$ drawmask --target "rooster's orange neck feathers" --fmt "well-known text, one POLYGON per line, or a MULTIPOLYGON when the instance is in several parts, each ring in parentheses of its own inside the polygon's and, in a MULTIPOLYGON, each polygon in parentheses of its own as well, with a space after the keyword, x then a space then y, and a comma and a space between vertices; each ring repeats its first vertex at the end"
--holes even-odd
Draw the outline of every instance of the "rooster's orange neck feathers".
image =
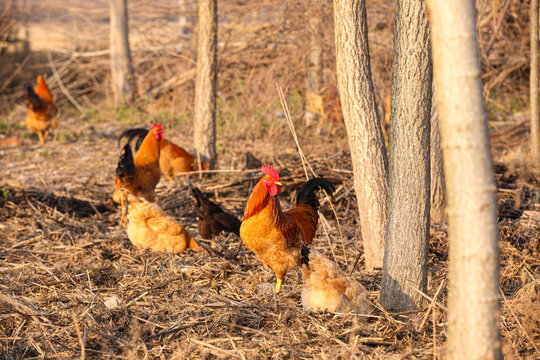
POLYGON ((245 209, 243 221, 255 215, 256 215, 266 207, 270 205, 272 212, 273 216, 276 222, 276 225, 282 223, 281 219, 283 216, 283 212, 281 208, 279 200, 277 196, 270 196, 268 192, 263 183, 265 179, 269 177, 268 175, 265 175, 257 184, 254 188, 249 199, 245 209))
POLYGON ((144 166, 154 162, 159 162, 160 150, 160 145, 154 134, 158 130, 154 128, 148 132, 141 145, 134 160, 134 164, 137 166, 144 166))
POLYGON ((38 96, 42 99, 50 103, 54 103, 53 102, 52 96, 48 87, 45 81, 41 75, 39 75, 37 79, 37 84, 34 91, 35 91, 38 96))

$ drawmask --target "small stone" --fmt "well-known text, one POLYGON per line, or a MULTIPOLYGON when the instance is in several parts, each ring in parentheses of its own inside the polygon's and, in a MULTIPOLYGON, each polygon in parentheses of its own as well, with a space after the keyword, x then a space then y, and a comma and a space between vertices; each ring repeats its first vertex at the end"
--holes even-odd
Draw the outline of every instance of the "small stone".
POLYGON ((108 308, 106 309, 112 310, 117 308, 121 306, 121 299, 120 299, 116 296, 113 295, 104 301, 104 305, 108 308))

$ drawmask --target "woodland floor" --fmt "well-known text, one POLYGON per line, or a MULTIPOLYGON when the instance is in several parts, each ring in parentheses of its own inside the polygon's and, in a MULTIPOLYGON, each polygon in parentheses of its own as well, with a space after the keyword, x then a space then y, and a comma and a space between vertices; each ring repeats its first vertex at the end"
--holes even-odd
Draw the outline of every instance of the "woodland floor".
MULTIPOLYGON (((114 172, 119 152, 115 136, 123 129, 74 122, 63 127, 64 136, 40 146, 35 138, 21 140, 19 146, 0 147, 0 359, 66 358, 151 358, 162 359, 237 358, 308 359, 312 358, 425 359, 444 358, 446 327, 447 271, 447 227, 442 224, 432 226, 429 254, 429 284, 424 307, 419 311, 403 314, 387 314, 378 304, 380 273, 365 274, 361 243, 357 241, 356 224, 357 213, 349 154, 342 151, 327 153, 320 146, 306 147, 309 160, 315 171, 335 184, 337 190, 333 202, 339 221, 339 226, 328 202, 323 201, 328 236, 321 225, 314 246, 338 262, 367 288, 376 310, 369 316, 305 312, 300 305, 301 280, 298 272, 290 272, 281 293, 273 295, 274 277, 234 235, 206 243, 216 252, 188 252, 178 255, 156 254, 134 248, 129 241, 124 227, 119 225, 120 210, 111 200, 114 172), (118 306, 110 310, 105 304, 118 298, 118 306)), ((517 163, 512 134, 504 131, 505 137, 493 137, 498 185, 501 264, 501 325, 504 354, 510 359, 537 359, 540 336, 539 316, 540 262, 539 178, 517 163)), ((241 216, 251 188, 260 176, 259 171, 225 173, 201 180, 196 178, 191 181, 234 214, 241 216)), ((305 179, 301 162, 294 148, 293 139, 286 139, 288 146, 273 144, 256 152, 263 160, 273 162, 279 170, 284 184, 282 202, 287 209, 295 191, 305 179)), ((196 234, 196 203, 188 195, 185 181, 169 182, 163 178, 156 190, 160 206, 196 234)), ((233 151, 221 152, 220 167, 242 169, 244 164, 243 149, 254 149, 237 142, 233 151)), ((169 130, 168 136, 180 143, 187 137, 169 130)))

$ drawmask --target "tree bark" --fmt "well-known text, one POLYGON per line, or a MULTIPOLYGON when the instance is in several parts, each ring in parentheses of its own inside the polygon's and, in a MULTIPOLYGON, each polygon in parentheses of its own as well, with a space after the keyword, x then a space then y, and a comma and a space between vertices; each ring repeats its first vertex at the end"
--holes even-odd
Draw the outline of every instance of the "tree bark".
POLYGON ((432 95, 432 72, 429 25, 424 0, 397 0, 395 10, 394 37, 394 57, 393 61, 390 127, 390 140, 388 224, 380 300, 382 306, 391 311, 405 311, 415 309, 421 306, 423 298, 419 291, 426 293, 427 275, 427 252, 429 240, 430 210, 430 118, 432 95))
POLYGON ((447 359, 502 359, 499 328, 498 327, 499 305, 499 261, 495 185, 482 85, 477 42, 475 4, 467 0, 442 1, 428 0, 432 33, 432 44, 437 106, 439 112, 448 205, 449 237, 449 274, 447 359))
POLYGON ((321 9, 318 2, 310 3, 312 2, 306 2, 307 8, 306 14, 309 25, 309 46, 308 55, 306 61, 306 76, 308 89, 321 96, 322 78, 323 71, 322 60, 322 16, 321 9))
POLYGON ((181 42, 180 47, 186 49, 191 48, 191 44, 193 36, 193 28, 195 23, 195 19, 194 15, 197 10, 197 3, 193 0, 179 0, 179 14, 178 23, 181 42))
POLYGON ((539 101, 539 49, 539 0, 531 0, 530 7, 530 53, 530 118, 531 138, 530 142, 531 150, 531 160, 535 167, 540 167, 540 124, 539 101))
POLYGON ((132 103, 136 96, 136 84, 130 51, 128 36, 128 17, 126 0, 110 0, 110 37, 111 59, 111 87, 113 96, 113 100, 116 105, 123 103, 132 103))
MULTIPOLYGON (((431 208, 430 212, 431 220, 436 223, 444 223, 447 221, 446 208, 446 193, 444 185, 444 177, 442 153, 439 117, 434 96, 432 97, 431 119, 430 153, 431 163, 431 208)), ((433 92, 435 92, 434 84, 433 86, 433 92)))
POLYGON ((217 61, 217 0, 199 0, 198 24, 198 45, 197 68, 195 100, 194 133, 194 142, 195 148, 202 161, 210 163, 210 167, 213 169, 215 165, 216 155, 216 119, 215 115, 216 107, 216 85, 217 75, 216 71, 217 61))
POLYGON ((370 65, 365 0, 334 0, 334 6, 336 61, 338 85, 353 164, 355 191, 358 203, 361 232, 363 240, 365 261, 367 271, 382 267, 384 254, 386 225, 387 218, 388 164, 379 116, 377 109, 370 65))

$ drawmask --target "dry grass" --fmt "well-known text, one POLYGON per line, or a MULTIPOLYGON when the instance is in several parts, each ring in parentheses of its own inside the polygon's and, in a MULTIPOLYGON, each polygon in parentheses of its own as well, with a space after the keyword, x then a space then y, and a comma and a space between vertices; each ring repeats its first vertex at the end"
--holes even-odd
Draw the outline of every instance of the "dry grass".
MULTIPOLYGON (((300 305, 301 281, 297 272, 289 273, 282 292, 276 297, 273 292, 274 278, 233 235, 208 243, 216 252, 189 252, 179 255, 155 254, 135 249, 129 242, 124 228, 118 226, 119 210, 110 200, 115 159, 114 138, 107 137, 108 128, 103 124, 81 130, 81 139, 73 142, 54 142, 38 147, 25 140, 20 148, 5 148, 1 154, 11 167, 3 170, 3 195, 0 205, 0 294, 0 356, 7 359, 46 358, 102 358, 210 358, 444 358, 447 280, 447 250, 446 227, 432 227, 429 266, 429 286, 424 309, 409 314, 388 314, 379 308, 369 317, 305 312, 300 305), (109 310, 105 304, 113 296, 121 300, 118 307, 109 310)), ((502 166, 498 170, 501 209, 500 234, 502 291, 505 297, 502 303, 502 329, 505 351, 509 357, 533 359, 538 340, 539 249, 540 229, 538 222, 521 218, 521 210, 512 208, 517 178, 502 166)), ((333 202, 343 230, 344 249, 340 244, 336 221, 327 201, 321 210, 328 220, 330 244, 321 230, 315 242, 318 249, 337 260, 346 271, 350 271, 362 250, 356 234, 356 203, 348 154, 310 156, 314 170, 332 181, 337 187, 333 202)), ((241 215, 247 197, 259 174, 245 172, 217 175, 196 184, 215 195, 215 199, 235 214, 241 215)), ((158 187, 158 197, 165 210, 196 233, 196 208, 182 181, 172 184, 164 181, 158 187)), ((284 153, 275 158, 285 184, 282 201, 288 205, 305 179, 299 156, 284 153)), ((377 306, 381 274, 366 275, 362 255, 352 274, 369 290, 372 301, 377 306)), ((222 163, 242 164, 243 157, 221 158, 222 163)))

